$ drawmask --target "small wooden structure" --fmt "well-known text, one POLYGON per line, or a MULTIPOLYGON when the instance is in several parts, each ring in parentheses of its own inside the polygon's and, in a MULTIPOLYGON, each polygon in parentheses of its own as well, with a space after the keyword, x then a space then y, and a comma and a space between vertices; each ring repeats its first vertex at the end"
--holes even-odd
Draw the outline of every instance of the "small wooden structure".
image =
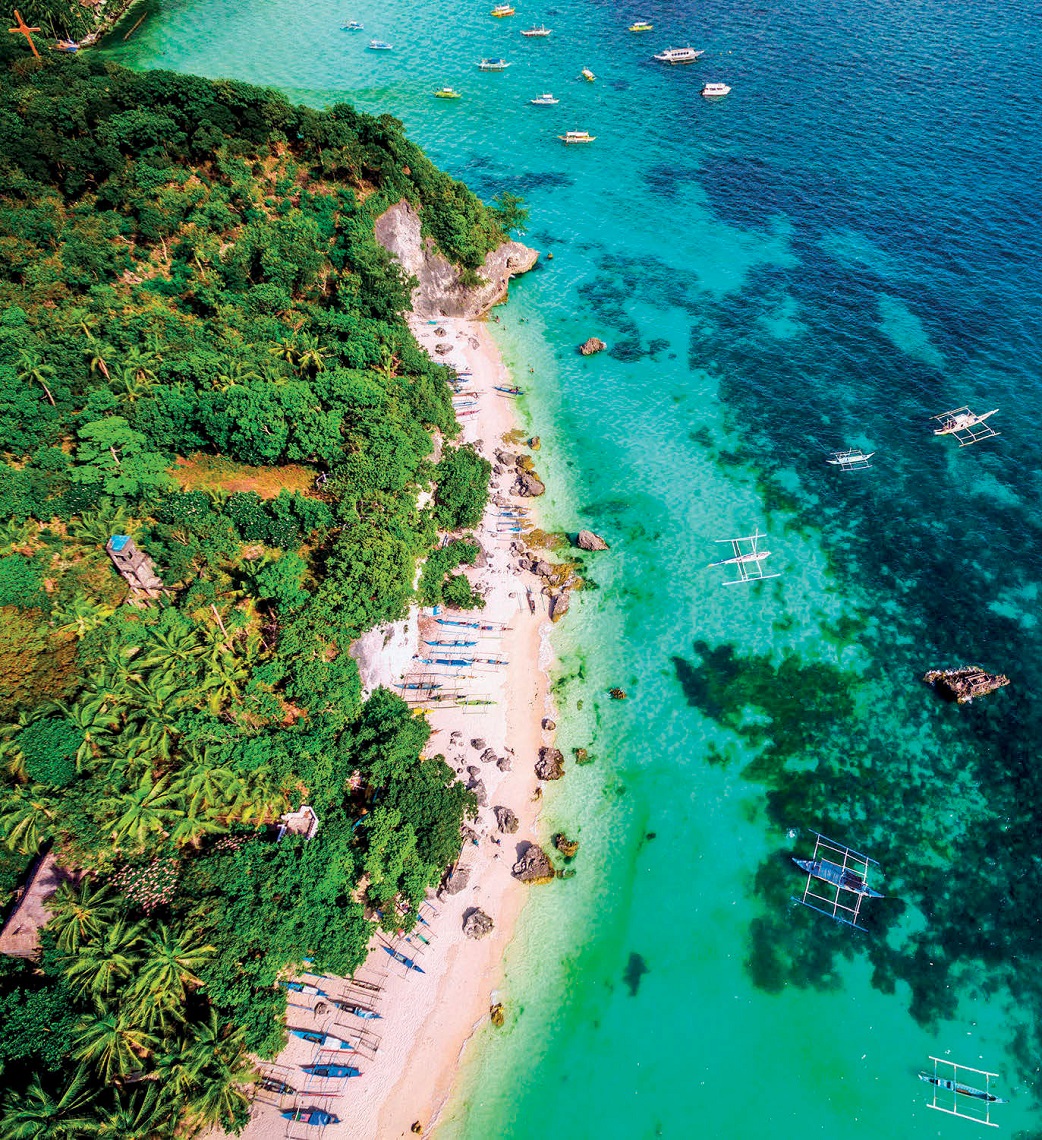
POLYGON ((161 596, 164 590, 163 582, 155 571, 151 558, 137 548, 132 539, 126 535, 113 535, 106 545, 106 550, 116 568, 130 587, 132 598, 155 598, 161 596))
POLYGON ((320 821, 314 810, 309 805, 303 804, 297 811, 285 813, 280 816, 277 838, 279 841, 287 834, 303 836, 307 840, 312 839, 317 831, 320 821))
POLYGON ((999 409, 993 409, 980 415, 973 413, 967 405, 932 417, 940 426, 933 429, 935 435, 953 435, 959 442, 961 447, 967 446, 985 439, 995 437, 1000 434, 984 421, 996 413, 999 409))
POLYGON ((732 557, 710 564, 710 568, 726 566, 734 566, 737 577, 724 581, 724 585, 739 584, 779 577, 779 574, 765 574, 762 563, 770 556, 770 552, 758 550, 758 541, 767 537, 760 534, 757 529, 752 536, 716 541, 730 544, 733 551, 732 557))
POLYGON ((920 1071, 919 1078, 933 1087, 933 1099, 927 1106, 939 1111, 991 1127, 998 1127, 990 1118, 991 1105, 1007 1103, 1004 1099, 991 1092, 991 1081, 998 1078, 998 1074, 955 1063, 948 1060, 931 1056, 933 1072, 920 1071))
POLYGON ((941 670, 930 670, 923 677, 924 682, 931 684, 943 698, 962 704, 970 702, 977 697, 983 696, 1009 684, 1011 679, 1004 675, 995 675, 988 673, 978 666, 969 666, 957 669, 941 670))

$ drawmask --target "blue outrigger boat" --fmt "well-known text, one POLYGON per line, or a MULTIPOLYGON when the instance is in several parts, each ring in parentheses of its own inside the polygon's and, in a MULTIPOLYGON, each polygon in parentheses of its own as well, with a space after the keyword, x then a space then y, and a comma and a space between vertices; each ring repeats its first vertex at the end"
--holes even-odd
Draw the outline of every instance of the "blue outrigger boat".
POLYGON ((396 961, 408 968, 424 974, 425 972, 422 967, 416 964, 414 960, 405 956, 400 952, 395 950, 388 946, 382 948, 396 961))
POLYGON ((281 984, 291 991, 298 992, 313 996, 329 997, 326 993, 318 987, 312 984, 295 981, 290 981, 284 980, 281 984))
POLYGON ((348 1078, 362 1075, 357 1067, 347 1065, 327 1063, 308 1064, 301 1067, 303 1071, 313 1076, 327 1078, 348 1078))
POLYGON ((363 1019, 381 1019, 382 1015, 368 1008, 351 1004, 341 1001, 334 1001, 334 1003, 341 1011, 349 1013, 363 1019))
POLYGON ((859 895, 871 898, 884 898, 882 893, 868 886, 867 882, 856 870, 842 866, 827 859, 803 860, 793 858, 793 862, 810 876, 859 895))
POLYGON ((523 390, 519 387, 495 386, 494 390, 503 394, 516 396, 523 394, 523 390))
POLYGON ((434 641, 426 641, 425 644, 436 647, 448 647, 452 648, 467 647, 472 647, 478 645, 477 641, 456 640, 452 641, 444 640, 436 640, 434 641))
POLYGON ((340 1118, 334 1114, 316 1107, 309 1107, 282 1111, 281 1116, 288 1121, 302 1123, 317 1126, 324 1126, 339 1123, 340 1118))
POLYGON ((290 1029, 290 1033, 306 1041, 326 1048, 346 1050, 353 1050, 353 1045, 346 1041, 333 1035, 327 1034, 323 1032, 303 1029, 290 1029))
POLYGON ((490 632, 497 632, 509 628, 509 627, 500 626, 473 621, 464 621, 440 618, 436 618, 436 623, 445 626, 466 628, 490 632))

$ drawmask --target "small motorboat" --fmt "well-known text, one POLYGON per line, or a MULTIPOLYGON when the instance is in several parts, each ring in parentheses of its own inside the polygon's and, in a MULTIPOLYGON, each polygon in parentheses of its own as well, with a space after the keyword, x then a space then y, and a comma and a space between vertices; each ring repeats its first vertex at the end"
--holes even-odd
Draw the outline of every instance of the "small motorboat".
POLYGON ((651 31, 653 28, 653 23, 641 20, 630 25, 628 29, 631 33, 644 32, 651 31))
POLYGON ((378 40, 371 40, 368 46, 368 50, 379 51, 388 51, 393 49, 393 45, 384 41, 378 40))
POLYGON ((588 82, 592 82, 596 80, 595 74, 588 68, 584 67, 581 72, 581 76, 588 82))
POLYGON ((341 30, 350 31, 355 31, 364 30, 364 26, 361 22, 353 21, 345 25, 341 26, 341 30))
POLYGON ((312 1076, 327 1078, 348 1078, 361 1075, 361 1071, 353 1066, 329 1063, 317 1063, 303 1066, 302 1070, 312 1076))
POLYGON ((435 97, 443 99, 457 99, 461 98, 461 94, 451 87, 445 87, 435 92, 435 97))
POLYGON ((340 1117, 323 1109, 313 1107, 299 1108, 283 1111, 280 1116, 288 1121, 323 1127, 327 1125, 339 1123, 340 1117))
POLYGON ((573 144, 588 143, 595 141, 596 137, 591 135, 588 131, 570 130, 564 135, 556 136, 563 142, 569 145, 573 144))
POLYGON ((793 858, 793 862, 802 870, 811 876, 853 893, 871 898, 883 898, 882 893, 870 888, 865 880, 853 869, 841 866, 826 859, 804 860, 793 858))
POLYGON ((933 1086, 961 1095, 990 1104, 1003 1104, 1008 1102, 1004 1099, 987 1091, 946 1078, 937 1076, 921 1070, 918 1075, 919 1079, 933 1086))
POLYGON ((550 93, 544 93, 538 97, 530 100, 530 104, 539 106, 550 105, 556 105, 560 102, 550 93))
POLYGON ((704 50, 695 50, 689 46, 682 48, 670 48, 654 55, 655 60, 673 65, 693 63, 704 54, 704 50))
POLYGON ((506 69, 510 66, 508 62, 501 58, 495 57, 491 58, 482 59, 478 66, 482 71, 501 71, 506 69))
POLYGON ((509 4, 499 4, 491 10, 492 17, 501 18, 511 16, 515 14, 515 8, 509 4))
POLYGON ((723 83, 705 83, 701 91, 702 96, 709 98, 719 98, 727 95, 731 92, 731 87, 723 83))
POLYGON ((536 38, 543 38, 551 36, 551 30, 542 25, 538 27, 521 31, 522 36, 536 38))

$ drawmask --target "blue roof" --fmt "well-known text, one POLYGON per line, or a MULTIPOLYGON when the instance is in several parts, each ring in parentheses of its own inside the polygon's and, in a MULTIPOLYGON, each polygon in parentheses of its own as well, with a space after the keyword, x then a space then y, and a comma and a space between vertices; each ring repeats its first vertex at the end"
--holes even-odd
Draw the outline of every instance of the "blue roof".
POLYGON ((110 546, 113 551, 118 552, 124 548, 130 540, 130 536, 124 535, 113 535, 110 539, 110 546))

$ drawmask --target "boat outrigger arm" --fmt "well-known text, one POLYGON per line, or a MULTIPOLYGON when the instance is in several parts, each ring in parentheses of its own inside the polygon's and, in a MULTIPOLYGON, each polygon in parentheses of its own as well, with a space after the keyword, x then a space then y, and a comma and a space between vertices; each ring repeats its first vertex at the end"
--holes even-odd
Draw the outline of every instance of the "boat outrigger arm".
POLYGON ((928 1107, 991 1127, 999 1127, 989 1119, 992 1104, 1003 1104, 1008 1102, 991 1091, 990 1082, 998 1078, 998 1074, 968 1066, 959 1065, 948 1060, 931 1056, 934 1072, 919 1071, 919 1078, 933 1087, 933 1098, 928 1107))
POLYGON ((716 541, 730 544, 733 552, 732 557, 709 564, 710 568, 726 566, 734 566, 738 577, 727 580, 722 584, 729 585, 780 577, 780 574, 765 574, 762 563, 771 555, 769 551, 758 550, 758 541, 767 537, 757 529, 752 536, 721 540, 716 541))
POLYGON ((878 866, 877 861, 813 831, 816 837, 815 847, 810 859, 793 858, 793 862, 808 875, 802 897, 794 897, 794 901, 859 930, 866 929, 857 922, 864 898, 881 898, 885 896, 867 884, 870 866, 878 866))

